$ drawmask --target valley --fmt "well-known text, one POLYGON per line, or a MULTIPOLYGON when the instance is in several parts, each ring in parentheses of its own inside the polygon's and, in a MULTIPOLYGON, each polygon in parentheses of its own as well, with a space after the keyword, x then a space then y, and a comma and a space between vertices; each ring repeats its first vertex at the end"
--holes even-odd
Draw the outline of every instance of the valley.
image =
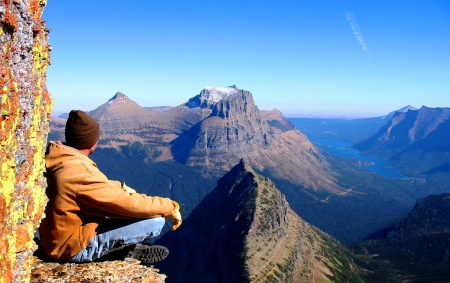
MULTIPOLYGON (((225 88, 211 88, 203 90, 187 102, 176 107, 155 110, 139 106, 125 95, 118 92, 110 101, 90 112, 99 121, 102 130, 100 144, 92 158, 109 178, 123 180, 137 191, 151 195, 167 196, 178 201, 186 221, 195 227, 196 221, 188 222, 195 210, 216 187, 218 181, 242 160, 257 174, 270 179, 285 198, 293 212, 305 221, 344 245, 356 244, 370 239, 382 237, 412 210, 417 200, 429 195, 445 193, 449 190, 448 175, 444 169, 425 175, 409 175, 405 178, 389 178, 366 170, 365 163, 351 157, 332 154, 315 142, 315 138, 332 138, 352 143, 361 142, 374 135, 390 120, 386 118, 375 118, 362 121, 333 120, 330 128, 322 128, 330 121, 306 120, 286 119, 279 110, 260 111, 253 100, 251 93, 233 86, 225 88)), ((51 123, 50 140, 63 140, 64 118, 54 118, 51 123)), ((355 259, 372 268, 388 268, 381 263, 355 259)), ((165 242, 171 233, 163 233, 161 240, 165 242)), ((383 273, 384 278, 393 275, 383 273)))
MULTIPOLYGON (((322 150, 330 154, 335 155, 340 157, 357 159, 362 169, 379 174, 386 178, 393 179, 411 178, 407 176, 402 174, 400 168, 395 167, 391 166, 387 160, 380 158, 372 156, 362 155, 361 152, 353 148, 351 142, 340 140, 325 138, 311 137, 307 138, 315 145, 322 150)), ((296 123, 293 121, 294 125, 296 123)))

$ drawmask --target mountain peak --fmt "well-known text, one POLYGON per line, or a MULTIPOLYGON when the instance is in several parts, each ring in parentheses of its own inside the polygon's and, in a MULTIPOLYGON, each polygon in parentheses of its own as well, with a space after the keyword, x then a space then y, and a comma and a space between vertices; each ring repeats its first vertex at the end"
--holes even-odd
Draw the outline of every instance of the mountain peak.
POLYGON ((118 92, 110 99, 108 100, 111 101, 118 99, 124 99, 124 98, 128 99, 128 97, 124 94, 120 92, 118 92))
POLYGON ((239 163, 236 165, 240 168, 242 168, 242 170, 245 170, 247 166, 247 164, 246 164, 244 159, 242 158, 241 158, 239 163))
MULTIPOLYGON (((128 119, 139 117, 144 117, 148 116, 149 110, 142 107, 132 100, 127 96, 121 92, 117 92, 115 95, 106 102, 97 108, 90 112, 90 115, 97 119, 99 121, 115 119, 128 119)), ((106 131, 107 125, 102 125, 106 131)), ((114 128, 118 125, 112 125, 114 128)), ((139 124, 133 125, 138 126, 139 124)), ((130 127, 131 125, 126 126, 130 127)))
POLYGON ((232 96, 235 94, 237 89, 236 86, 222 87, 207 86, 204 90, 203 89, 200 95, 202 96, 204 100, 208 101, 210 103, 215 103, 223 99, 224 98, 232 96))
POLYGON ((103 115, 105 111, 123 112, 127 112, 132 113, 134 112, 127 111, 131 108, 142 108, 135 102, 130 99, 124 94, 120 92, 117 92, 116 94, 105 103, 96 109, 92 111, 96 114, 98 114, 98 110, 102 108, 102 113, 103 115))
POLYGON ((401 108, 393 111, 389 113, 389 114, 384 117, 384 119, 389 120, 393 118, 394 116, 399 114, 400 113, 405 113, 411 110, 416 111, 414 110, 419 110, 413 106, 409 105, 406 106, 401 108))
POLYGON ((200 94, 190 99, 186 104, 187 107, 192 108, 200 107, 203 108, 207 108, 226 98, 234 96, 239 89, 234 85, 226 87, 222 87, 208 86, 201 91, 200 94))
POLYGON ((398 112, 404 113, 409 111, 410 110, 419 110, 416 107, 409 105, 406 106, 395 111, 398 112))

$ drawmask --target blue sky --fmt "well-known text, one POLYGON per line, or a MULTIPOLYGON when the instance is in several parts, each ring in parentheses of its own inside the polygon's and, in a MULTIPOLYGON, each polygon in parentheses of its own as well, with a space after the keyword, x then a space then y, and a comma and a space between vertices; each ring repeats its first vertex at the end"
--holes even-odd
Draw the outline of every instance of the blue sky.
POLYGON ((450 107, 450 1, 416 1, 412 0, 384 1, 244 1, 175 1, 165 0, 63 1, 49 0, 43 15, 51 32, 49 36, 52 63, 47 72, 47 86, 54 99, 54 113, 67 112, 73 109, 93 110, 120 91, 142 106, 176 106, 182 104, 208 86, 226 86, 233 85, 251 92, 260 110, 280 109, 286 117, 368 117, 381 116, 405 106, 450 107))

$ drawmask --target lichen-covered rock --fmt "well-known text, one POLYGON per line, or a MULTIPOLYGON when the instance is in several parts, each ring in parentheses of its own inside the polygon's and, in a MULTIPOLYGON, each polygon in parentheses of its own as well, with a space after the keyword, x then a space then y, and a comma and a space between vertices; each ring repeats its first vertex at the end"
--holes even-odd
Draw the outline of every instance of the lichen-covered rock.
POLYGON ((33 240, 33 232, 38 226, 44 215, 43 211, 46 203, 45 190, 46 183, 42 174, 45 168, 44 155, 49 127, 49 120, 53 102, 46 85, 46 69, 50 63, 48 39, 48 31, 41 17, 44 8, 46 4, 46 0, 0 0, 0 93, 1 97, 0 138, 0 230, 0 282, 28 282, 29 280, 35 247, 33 240))

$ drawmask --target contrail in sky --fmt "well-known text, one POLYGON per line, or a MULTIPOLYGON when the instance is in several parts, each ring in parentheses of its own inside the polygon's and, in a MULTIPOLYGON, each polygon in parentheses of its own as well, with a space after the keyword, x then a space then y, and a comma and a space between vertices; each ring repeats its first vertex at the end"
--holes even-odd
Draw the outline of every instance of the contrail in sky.
POLYGON ((359 42, 363 50, 367 53, 368 51, 368 49, 366 45, 362 34, 360 30, 356 19, 351 13, 347 12, 346 14, 346 18, 348 21, 349 22, 354 34, 359 42))

